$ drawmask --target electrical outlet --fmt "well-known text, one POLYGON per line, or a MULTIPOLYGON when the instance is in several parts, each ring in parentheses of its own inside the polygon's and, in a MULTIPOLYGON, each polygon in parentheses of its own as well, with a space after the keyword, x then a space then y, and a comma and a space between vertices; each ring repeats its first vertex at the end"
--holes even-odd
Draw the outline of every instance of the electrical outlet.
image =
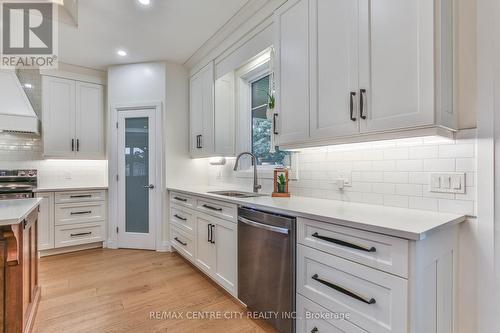
POLYGON ((464 194, 466 188, 465 177, 465 173, 431 173, 430 178, 430 192, 445 193, 455 193, 464 194))

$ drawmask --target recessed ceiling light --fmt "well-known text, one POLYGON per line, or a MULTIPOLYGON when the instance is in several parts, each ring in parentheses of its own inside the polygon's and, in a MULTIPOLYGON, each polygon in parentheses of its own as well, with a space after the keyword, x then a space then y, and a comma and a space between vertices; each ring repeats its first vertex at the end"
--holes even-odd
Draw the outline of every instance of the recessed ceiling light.
POLYGON ((29 83, 25 83, 24 86, 25 88, 30 89, 33 87, 32 84, 29 83))
POLYGON ((151 1, 149 0, 138 0, 138 2, 142 5, 146 6, 150 5, 151 1))
POLYGON ((118 50, 117 53, 119 56, 124 57, 127 55, 127 52, 123 50, 118 50))

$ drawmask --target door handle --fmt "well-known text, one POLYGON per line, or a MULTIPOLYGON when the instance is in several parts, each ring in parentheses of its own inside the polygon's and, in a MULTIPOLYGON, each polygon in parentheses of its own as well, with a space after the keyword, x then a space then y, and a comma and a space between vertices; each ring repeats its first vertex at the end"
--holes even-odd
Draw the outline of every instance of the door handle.
POLYGON ((254 227, 270 231, 278 233, 287 234, 289 234, 289 229, 285 228, 278 227, 270 225, 264 224, 247 219, 240 216, 236 219, 240 222, 254 227))
POLYGON ((350 92, 350 118, 352 121, 356 121, 357 119, 358 118, 354 117, 354 99, 356 95, 356 92, 350 92))
POLYGON ((83 232, 85 233, 70 234, 71 238, 72 237, 87 236, 92 234, 92 232, 83 232))
POLYGON ((364 101, 366 93, 366 89, 360 89, 360 116, 362 119, 366 119, 367 118, 365 114, 364 113, 364 101))
POLYGON ((188 244, 184 242, 183 242, 176 237, 173 239, 182 245, 185 246, 188 244))
POLYGON ((76 151, 79 152, 80 147, 80 143, 79 139, 76 139, 76 151))
POLYGON ((211 243, 211 224, 208 224, 207 227, 207 242, 211 243))
POLYGON ((314 274, 311 278, 316 281, 333 289, 350 297, 360 301, 367 304, 375 304, 376 302, 377 301, 373 298, 367 298, 345 288, 335 284, 319 278, 318 274, 314 274))
POLYGON ((224 210, 221 208, 219 208, 204 204, 203 203, 202 207, 210 210, 222 212, 224 210))
POLYGON ((75 139, 72 139, 71 142, 71 151, 75 151, 75 139))
POLYGON ((211 234, 210 232, 211 238, 210 242, 213 244, 215 244, 214 235, 214 231, 215 225, 212 224, 210 228, 211 230, 211 234))
POLYGON ((178 219, 183 221, 187 221, 187 218, 184 218, 178 215, 179 214, 174 214, 174 217, 178 219))
POLYGON ((372 253, 376 252, 376 248, 374 247, 364 247, 364 246, 351 243, 340 240, 320 235, 316 232, 311 235, 311 236, 322 240, 342 246, 347 247, 358 250, 368 252, 372 252, 372 253))
POLYGON ((197 144, 196 148, 199 149, 203 148, 202 143, 202 135, 198 135, 196 136, 197 144))
POLYGON ((79 211, 77 212, 71 212, 70 215, 81 215, 90 214, 93 212, 91 211, 79 211))
POLYGON ((274 135, 279 135, 278 131, 277 130, 277 122, 278 114, 276 113, 274 114, 273 115, 273 131, 274 135))
POLYGON ((143 186, 145 188, 149 189, 153 189, 156 187, 152 184, 143 186))

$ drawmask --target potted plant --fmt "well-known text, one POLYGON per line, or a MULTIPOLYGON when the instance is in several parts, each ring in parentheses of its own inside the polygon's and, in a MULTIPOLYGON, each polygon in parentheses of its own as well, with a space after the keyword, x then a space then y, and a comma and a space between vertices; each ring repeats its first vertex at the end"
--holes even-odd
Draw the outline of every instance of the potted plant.
POLYGON ((278 193, 286 193, 286 178, 284 174, 283 173, 278 176, 277 188, 278 186, 278 193))

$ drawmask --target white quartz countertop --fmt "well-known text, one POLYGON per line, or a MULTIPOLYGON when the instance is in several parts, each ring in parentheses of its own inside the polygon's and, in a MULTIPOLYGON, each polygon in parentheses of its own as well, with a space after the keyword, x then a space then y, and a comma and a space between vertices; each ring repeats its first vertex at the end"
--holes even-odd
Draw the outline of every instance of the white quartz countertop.
POLYGON ((49 186, 45 186, 39 187, 34 190, 34 192, 47 192, 78 191, 86 191, 103 190, 107 190, 109 186, 64 186, 53 185, 49 186))
POLYGON ((307 218, 316 220, 384 234, 412 240, 424 240, 428 234, 446 227, 466 221, 466 215, 418 210, 348 202, 295 196, 288 198, 274 198, 270 196, 264 196, 249 198, 234 198, 208 193, 217 189, 198 187, 185 188, 181 187, 169 187, 168 190, 224 201, 256 209, 297 217, 307 218))
POLYGON ((0 226, 3 226, 17 224, 23 221, 34 209, 38 207, 42 199, 40 198, 32 198, 28 199, 22 199, 4 200, 0 200, 0 226))

